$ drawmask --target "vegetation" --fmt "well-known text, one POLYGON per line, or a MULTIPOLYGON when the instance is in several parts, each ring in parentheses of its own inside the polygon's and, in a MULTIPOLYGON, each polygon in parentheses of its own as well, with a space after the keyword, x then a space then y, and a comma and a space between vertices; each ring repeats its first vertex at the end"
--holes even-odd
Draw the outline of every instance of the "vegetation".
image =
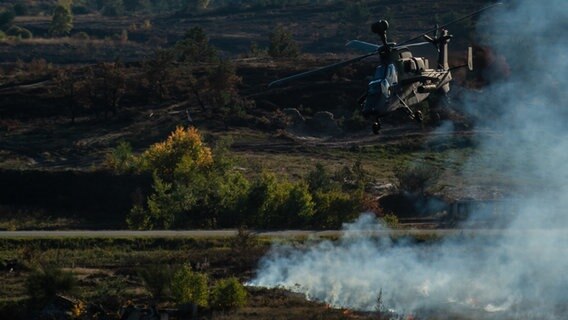
POLYGON ((300 53, 299 47, 292 37, 292 34, 281 26, 277 26, 275 30, 270 34, 269 38, 270 46, 269 44, 268 54, 272 57, 276 58, 285 57, 293 58, 297 57, 300 53))
POLYGON ((143 268, 139 269, 138 274, 143 280, 145 286, 152 296, 157 301, 162 301, 168 292, 170 288, 172 282, 173 276, 173 270, 170 266, 166 265, 156 264, 152 264, 143 268))
POLYGON ((64 271, 54 266, 47 266, 45 267, 41 267, 32 272, 28 277, 26 281, 26 286, 27 292, 33 301, 40 304, 44 304, 50 301, 58 294, 71 292, 76 287, 76 282, 72 274, 72 273, 64 271))
POLYGON ((49 29, 49 33, 53 36, 61 36, 69 34, 73 27, 73 18, 71 10, 68 6, 62 4, 58 4, 55 8, 53 14, 51 23, 49 29))
POLYGON ((428 165, 417 165, 411 166, 407 165, 399 168, 395 171, 395 176, 398 189, 404 192, 416 193, 417 194, 424 195, 426 190, 429 185, 435 183, 441 174, 440 170, 428 165))
POLYGON ((127 219, 127 223, 131 228, 140 229, 195 227, 207 228, 222 227, 234 227, 244 224, 260 228, 338 228, 342 223, 355 218, 361 211, 371 209, 366 207, 364 188, 368 178, 359 161, 352 167, 343 167, 331 176, 320 163, 303 180, 291 181, 269 172, 265 172, 251 179, 234 169, 229 155, 220 149, 213 151, 202 142, 201 134, 194 128, 185 129, 179 126, 164 142, 154 144, 137 158, 132 155, 128 145, 122 143, 109 155, 108 163, 117 172, 150 172, 154 175, 153 193, 149 195, 145 204, 139 204, 133 207, 127 219))
POLYGON ((217 282, 212 289, 210 306, 214 309, 221 310, 226 310, 237 309, 242 307, 246 305, 247 299, 247 291, 237 278, 233 277, 229 278, 223 279, 217 282))
POLYGON ((189 303, 193 303, 204 308, 208 306, 209 291, 208 284, 208 279, 207 275, 193 271, 190 266, 186 265, 181 268, 173 275, 171 288, 174 299, 178 304, 189 303))

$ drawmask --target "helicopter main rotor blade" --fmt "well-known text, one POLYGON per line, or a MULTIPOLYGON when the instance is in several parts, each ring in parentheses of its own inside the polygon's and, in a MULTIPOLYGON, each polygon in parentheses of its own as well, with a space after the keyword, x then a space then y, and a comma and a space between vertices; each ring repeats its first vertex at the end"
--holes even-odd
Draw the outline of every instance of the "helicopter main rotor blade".
POLYGON ((313 70, 308 71, 277 80, 272 82, 268 86, 269 88, 282 85, 283 84, 290 81, 299 79, 307 77, 316 74, 339 68, 359 61, 374 55, 378 54, 378 52, 373 52, 358 57, 340 62, 326 66, 313 70))
POLYGON ((358 40, 352 40, 348 42, 347 42, 345 46, 349 48, 358 50, 370 53, 371 52, 373 52, 380 51, 378 50, 384 46, 380 45, 379 45, 358 40))
POLYGON ((398 45, 393 48, 397 49, 395 48, 408 47, 412 47, 425 45, 432 44, 429 42, 417 42, 419 43, 415 43, 404 45, 398 45))
POLYGON ((460 21, 464 20, 496 6, 503 5, 501 4, 503 3, 500 2, 493 4, 483 8, 470 14, 454 20, 440 26, 436 26, 436 27, 424 32, 421 34, 417 36, 402 42, 398 44, 398 46, 402 46, 407 43, 411 42, 418 39, 427 34, 438 30, 447 27, 447 26, 460 21))

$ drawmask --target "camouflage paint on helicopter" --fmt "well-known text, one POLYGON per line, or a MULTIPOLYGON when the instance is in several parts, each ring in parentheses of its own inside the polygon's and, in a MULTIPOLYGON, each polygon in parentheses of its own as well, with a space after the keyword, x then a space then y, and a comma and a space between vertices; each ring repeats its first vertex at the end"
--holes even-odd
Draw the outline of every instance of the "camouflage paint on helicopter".
POLYGON ((351 59, 277 80, 269 84, 269 87, 278 86, 288 82, 342 67, 376 55, 380 56, 381 64, 376 68, 373 78, 368 85, 367 91, 359 100, 362 114, 368 117, 376 117, 372 129, 377 135, 381 127, 380 118, 398 110, 405 111, 411 120, 422 121, 422 114, 418 111, 414 112, 410 107, 425 100, 432 94, 439 94, 445 96, 450 90, 450 83, 452 79, 451 71, 457 68, 466 67, 473 70, 471 46, 468 50, 467 64, 453 67, 448 66, 448 44, 452 37, 446 28, 450 24, 466 19, 488 9, 502 4, 496 3, 473 13, 427 31, 415 37, 398 44, 387 41, 387 32, 389 25, 386 20, 381 20, 371 25, 371 31, 380 37, 382 45, 375 44, 357 40, 349 41, 345 46, 366 52, 364 55, 351 59), (414 57, 409 47, 433 44, 438 52, 438 59, 436 68, 430 68, 428 59, 422 57, 414 57), (410 43, 420 38, 424 38, 426 42, 410 43), (435 33, 433 37, 426 35, 431 32, 435 33))

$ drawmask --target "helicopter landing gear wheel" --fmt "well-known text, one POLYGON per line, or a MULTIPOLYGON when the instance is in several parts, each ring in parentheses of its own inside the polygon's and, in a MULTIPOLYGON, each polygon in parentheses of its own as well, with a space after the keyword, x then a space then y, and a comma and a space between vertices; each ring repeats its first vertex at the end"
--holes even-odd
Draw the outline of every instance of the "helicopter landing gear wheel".
POLYGON ((372 126, 372 130, 375 135, 379 134, 379 132, 381 128, 381 123, 378 117, 376 120, 376 122, 374 122, 372 126))
POLYGON ((414 113, 414 118, 416 122, 421 123, 423 122, 423 115, 421 111, 419 110, 414 113))

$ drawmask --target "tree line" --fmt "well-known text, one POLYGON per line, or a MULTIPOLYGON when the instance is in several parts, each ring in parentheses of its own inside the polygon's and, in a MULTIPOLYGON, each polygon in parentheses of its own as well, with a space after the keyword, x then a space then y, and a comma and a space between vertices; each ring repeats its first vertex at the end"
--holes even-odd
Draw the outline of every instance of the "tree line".
POLYGON ((146 172, 153 174, 153 191, 134 205, 127 217, 127 225, 133 229, 222 228, 238 227, 244 225, 255 228, 339 228, 343 223, 352 220, 363 211, 378 211, 373 201, 365 192, 365 186, 370 177, 359 161, 351 167, 344 167, 334 173, 319 164, 304 177, 294 181, 267 171, 254 176, 248 175, 236 167, 235 161, 225 145, 220 143, 212 149, 203 143, 201 135, 197 129, 179 127, 164 141, 152 145, 140 155, 134 155, 127 143, 122 143, 108 156, 107 165, 118 173, 146 172))

